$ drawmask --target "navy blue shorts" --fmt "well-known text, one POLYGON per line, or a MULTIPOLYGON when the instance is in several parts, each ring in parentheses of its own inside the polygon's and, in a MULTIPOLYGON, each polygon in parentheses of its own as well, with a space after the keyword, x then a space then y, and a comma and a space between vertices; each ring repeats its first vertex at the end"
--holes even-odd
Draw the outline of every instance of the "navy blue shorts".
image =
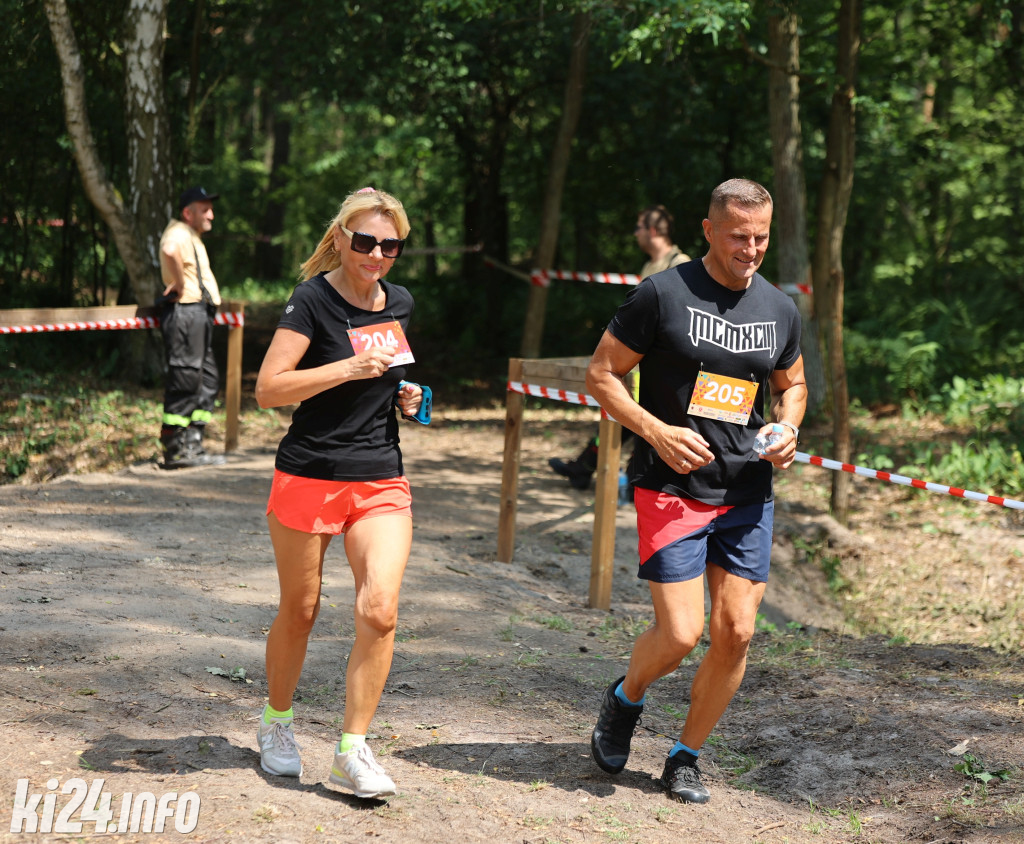
POLYGON ((769 570, 774 518, 774 501, 735 506, 718 506, 638 487, 635 491, 640 562, 638 578, 660 583, 683 582, 702 576, 709 562, 730 573, 754 582, 767 582, 769 570))

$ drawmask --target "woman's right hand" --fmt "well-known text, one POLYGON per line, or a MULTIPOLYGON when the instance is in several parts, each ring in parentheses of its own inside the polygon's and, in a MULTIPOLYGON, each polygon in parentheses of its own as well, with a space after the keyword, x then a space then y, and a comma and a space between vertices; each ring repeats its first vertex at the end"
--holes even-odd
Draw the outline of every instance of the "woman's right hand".
POLYGON ((375 378, 381 376, 390 366, 394 361, 397 351, 396 347, 387 346, 383 347, 374 347, 347 360, 349 367, 349 376, 347 380, 357 380, 375 378))

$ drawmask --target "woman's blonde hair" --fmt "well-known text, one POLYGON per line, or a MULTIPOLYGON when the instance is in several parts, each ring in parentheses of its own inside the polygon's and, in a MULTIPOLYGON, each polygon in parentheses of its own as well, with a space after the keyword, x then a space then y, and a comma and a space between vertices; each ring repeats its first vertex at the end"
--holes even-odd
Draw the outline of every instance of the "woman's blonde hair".
POLYGON ((334 231, 339 225, 350 229, 349 221, 358 215, 368 211, 391 220, 397 229, 398 237, 403 240, 408 236, 410 229, 407 215, 401 202, 390 194, 367 187, 351 193, 343 202, 337 214, 330 224, 313 254, 301 266, 301 279, 307 280, 320 273, 336 269, 340 264, 340 257, 334 247, 334 231))

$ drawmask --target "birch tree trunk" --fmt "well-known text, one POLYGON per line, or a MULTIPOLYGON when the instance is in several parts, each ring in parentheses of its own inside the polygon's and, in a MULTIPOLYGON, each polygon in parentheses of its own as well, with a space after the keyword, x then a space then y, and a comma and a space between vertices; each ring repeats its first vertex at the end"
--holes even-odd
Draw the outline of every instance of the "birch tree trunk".
MULTIPOLYGON (((818 227, 813 264, 816 315, 822 327, 828 350, 829 382, 832 388, 834 460, 850 463, 851 449, 848 390, 843 343, 844 277, 842 258, 843 235, 853 186, 855 143, 855 93, 861 37, 862 0, 840 0, 837 63, 838 85, 833 95, 827 136, 825 168, 818 204, 818 227)), ((851 476, 844 472, 834 472, 832 478, 831 508, 834 517, 843 524, 848 522, 851 476)))
MULTIPOLYGON (((572 145, 581 111, 585 79, 588 44, 593 22, 590 12, 581 12, 574 15, 569 69, 565 90, 564 105, 556 140, 552 150, 541 218, 540 232, 535 261, 537 269, 550 269, 554 261, 559 229, 559 218, 572 145)), ((531 286, 528 302, 521 345, 521 357, 535 358, 540 355, 548 294, 548 287, 531 286)))
POLYGON ((163 69, 167 0, 129 0, 125 21, 125 112, 128 135, 129 170, 131 205, 130 214, 141 241, 145 260, 153 275, 148 291, 135 288, 139 303, 148 304, 159 291, 159 239, 174 211, 170 196, 173 177, 169 149, 170 132, 163 82, 163 69))
MULTIPOLYGON (((155 250, 150 254, 138 229, 132 205, 126 205, 117 189, 110 181, 96 147, 86 106, 83 62, 68 12, 66 0, 44 0, 44 6, 60 67, 66 125, 73 144, 73 153, 82 179, 84 191, 111 231, 114 242, 128 274, 132 292, 137 302, 149 304, 159 281, 159 275, 153 261, 155 250)), ((140 171, 133 175, 146 181, 141 190, 152 190, 166 197, 166 189, 155 185, 140 171)), ((144 0, 152 5, 165 11, 167 0, 144 0)), ((137 68, 136 71, 155 75, 157 79, 162 79, 162 73, 156 73, 153 68, 137 68)), ((134 186, 128 193, 134 198, 140 191, 140 186, 134 186)), ((164 215, 161 231, 168 218, 164 215)), ((158 33, 162 39, 162 24, 158 33)), ((129 122, 129 133, 134 130, 129 122)))

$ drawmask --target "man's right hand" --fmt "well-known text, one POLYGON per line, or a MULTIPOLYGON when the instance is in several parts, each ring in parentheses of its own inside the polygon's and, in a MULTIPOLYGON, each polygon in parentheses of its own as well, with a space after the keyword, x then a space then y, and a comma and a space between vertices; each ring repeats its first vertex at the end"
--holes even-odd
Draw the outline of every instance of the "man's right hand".
POLYGON ((674 471, 681 474, 686 474, 706 466, 714 460, 714 455, 710 450, 708 442, 696 432, 688 428, 668 425, 647 414, 642 421, 646 422, 642 435, 655 449, 665 464, 674 471))

